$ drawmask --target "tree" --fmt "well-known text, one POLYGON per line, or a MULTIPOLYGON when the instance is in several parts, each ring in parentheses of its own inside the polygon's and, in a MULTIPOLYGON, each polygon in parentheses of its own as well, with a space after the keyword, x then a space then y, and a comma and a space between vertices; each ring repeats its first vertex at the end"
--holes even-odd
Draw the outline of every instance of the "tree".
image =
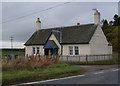
POLYGON ((113 25, 115 26, 119 26, 120 24, 120 16, 119 18, 117 14, 115 14, 113 18, 114 20, 113 25))
POLYGON ((111 26, 113 25, 113 21, 111 20, 109 23, 110 27, 111 26))
POLYGON ((108 21, 105 19, 103 22, 102 30, 103 28, 103 30, 107 29, 108 25, 108 21))
POLYGON ((116 20, 118 19, 118 16, 119 15, 115 14, 113 19, 116 20))
POLYGON ((120 30, 120 16, 119 18, 117 14, 115 14, 113 18, 114 20, 109 22, 109 25, 107 20, 105 20, 101 21, 103 22, 102 28, 105 35, 109 43, 112 43, 113 49, 113 51, 119 52, 120 54, 120 44, 119 37, 120 39, 120 34, 117 33, 120 33, 119 30, 120 32, 119 28, 120 30), (118 47, 119 47, 119 48, 118 49, 118 47))

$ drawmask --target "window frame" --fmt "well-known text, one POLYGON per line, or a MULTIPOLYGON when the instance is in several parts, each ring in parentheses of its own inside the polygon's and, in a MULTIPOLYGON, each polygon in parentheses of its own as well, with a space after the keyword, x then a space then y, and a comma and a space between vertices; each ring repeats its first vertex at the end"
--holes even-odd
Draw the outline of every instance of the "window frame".
POLYGON ((69 46, 69 55, 73 55, 73 46, 69 46))
POLYGON ((35 47, 32 47, 32 50, 33 54, 36 54, 35 49, 35 47))
POLYGON ((79 55, 79 46, 74 46, 74 53, 75 55, 79 55))
POLYGON ((37 52, 35 53, 39 54, 40 52, 40 47, 36 47, 37 51, 36 49, 37 52))

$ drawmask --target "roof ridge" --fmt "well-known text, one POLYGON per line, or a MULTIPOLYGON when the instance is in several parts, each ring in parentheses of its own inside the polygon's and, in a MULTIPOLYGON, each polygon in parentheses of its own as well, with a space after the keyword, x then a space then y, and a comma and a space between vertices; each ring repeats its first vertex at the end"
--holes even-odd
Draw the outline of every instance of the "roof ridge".
MULTIPOLYGON (((93 35, 95 30, 96 30, 97 26, 96 24, 85 24, 81 25, 77 26, 78 25, 63 27, 59 27, 47 29, 43 29, 35 32, 29 39, 25 44, 26 45, 44 45, 46 41, 46 40, 48 37, 52 29, 53 30, 57 30, 62 31, 62 38, 63 36, 62 43, 64 44, 68 44, 72 43, 70 44, 74 43, 76 44, 76 43, 80 44, 89 43, 90 40, 93 35)), ((56 38, 59 40, 60 35, 56 34, 56 38)))
POLYGON ((40 29, 43 30, 49 30, 54 29, 61 28, 74 27, 78 26, 81 27, 79 26, 91 25, 96 25, 93 23, 89 23, 91 24, 87 24, 77 25, 69 26, 65 26, 61 27, 63 26, 59 27, 48 28, 40 29))

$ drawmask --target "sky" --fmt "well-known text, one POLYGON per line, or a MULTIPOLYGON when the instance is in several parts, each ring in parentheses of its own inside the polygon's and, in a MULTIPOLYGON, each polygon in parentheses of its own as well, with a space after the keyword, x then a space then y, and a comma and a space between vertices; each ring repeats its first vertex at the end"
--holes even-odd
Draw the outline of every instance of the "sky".
POLYGON ((107 19, 108 21, 113 20, 113 16, 116 14, 118 14, 118 2, 71 2, 66 4, 62 4, 66 2, 3 2, 2 5, 2 43, 2 47, 5 48, 10 48, 11 43, 10 42, 10 37, 13 36, 14 38, 13 42, 14 48, 17 48, 24 47, 24 44, 36 30, 36 19, 39 17, 41 21, 42 29, 44 29, 56 27, 60 27, 76 25, 78 21, 81 25, 84 24, 94 23, 94 12, 92 9, 96 7, 101 14, 101 20, 103 19, 107 19), (51 7, 56 7, 48 10, 46 10, 46 9, 50 8, 51 7), (44 11, 45 9, 46 11, 44 11))

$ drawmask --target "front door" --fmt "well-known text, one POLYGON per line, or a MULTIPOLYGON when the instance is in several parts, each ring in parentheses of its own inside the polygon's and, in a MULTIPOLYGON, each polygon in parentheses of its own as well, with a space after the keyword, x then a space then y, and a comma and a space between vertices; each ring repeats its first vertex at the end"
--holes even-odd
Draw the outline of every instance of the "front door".
POLYGON ((54 55, 58 55, 58 48, 51 48, 49 49, 45 49, 44 53, 46 54, 44 55, 51 55, 49 54, 54 55))

